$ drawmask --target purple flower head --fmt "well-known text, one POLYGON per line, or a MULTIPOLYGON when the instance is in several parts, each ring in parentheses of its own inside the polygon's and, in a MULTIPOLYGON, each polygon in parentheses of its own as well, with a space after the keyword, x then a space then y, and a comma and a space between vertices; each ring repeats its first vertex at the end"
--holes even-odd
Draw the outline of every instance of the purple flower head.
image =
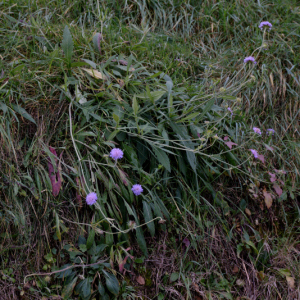
POLYGON ((258 154, 259 155, 257 151, 253 149, 248 149, 251 151, 255 158, 258 158, 258 154))
POLYGON ((231 108, 229 106, 227 109, 231 114, 231 116, 233 116, 233 112, 231 108))
POLYGON ((97 199, 97 194, 94 192, 92 192, 88 194, 86 198, 86 202, 88 205, 92 205, 95 204, 98 198, 97 199))
POLYGON ((268 26, 269 28, 269 32, 271 30, 272 26, 272 24, 271 23, 267 21, 264 21, 260 23, 259 27, 261 30, 265 27, 263 26, 268 26))
POLYGON ((136 196, 140 195, 143 191, 143 189, 141 185, 139 184, 135 184, 134 186, 133 184, 131 191, 132 189, 132 191, 136 196))
POLYGON ((267 133, 270 135, 274 135, 275 134, 275 130, 271 128, 269 129, 267 129, 267 133))
POLYGON ((246 63, 250 61, 252 61, 255 65, 257 62, 256 63, 255 58, 251 56, 248 57, 247 56, 244 60, 244 63, 246 63))
POLYGON ((122 150, 118 148, 113 148, 115 149, 112 149, 110 153, 110 157, 114 159, 115 160, 117 160, 123 158, 123 152, 122 150))
POLYGON ((253 131, 256 133, 261 135, 262 134, 260 129, 256 127, 253 127, 253 131))

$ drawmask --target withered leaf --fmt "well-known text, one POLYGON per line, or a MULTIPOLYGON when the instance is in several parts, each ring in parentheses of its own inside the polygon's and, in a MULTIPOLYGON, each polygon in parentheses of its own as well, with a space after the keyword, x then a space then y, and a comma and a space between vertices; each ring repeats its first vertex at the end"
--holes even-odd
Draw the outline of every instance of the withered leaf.
POLYGON ((249 216, 251 216, 251 211, 247 208, 245 208, 245 213, 249 216))
POLYGON ((261 163, 265 163, 264 156, 265 155, 258 155, 257 158, 261 161, 263 162, 261 163))
POLYGON ((265 144, 267 150, 272 151, 274 150, 274 148, 270 146, 265 144))
POLYGON ((141 276, 139 275, 136 280, 137 280, 137 282, 141 285, 145 285, 145 279, 141 276))
POLYGON ((224 143, 230 148, 228 149, 232 149, 233 144, 234 145, 238 145, 236 143, 229 141, 224 143))
MULTIPOLYGON (((51 161, 49 157, 48 159, 48 163, 49 177, 51 182, 52 188, 52 193, 54 197, 58 196, 62 184, 60 170, 60 164, 58 164, 57 154, 54 148, 50 147, 49 148, 50 152, 55 155, 55 159, 54 160, 58 171, 55 174, 54 166, 53 166, 51 161)), ((62 154, 61 152, 60 159, 62 154)))
POLYGON ((274 183, 273 187, 275 191, 278 195, 279 196, 281 196, 283 192, 283 191, 280 187, 279 185, 275 184, 274 183))
POLYGON ((270 180, 271 182, 275 182, 276 180, 276 174, 270 173, 271 172, 267 173, 270 175, 270 180))
POLYGON ((107 78, 104 74, 94 69, 90 69, 82 68, 82 70, 83 70, 89 74, 91 76, 97 79, 99 79, 106 80, 107 78))
POLYGON ((266 191, 266 188, 264 188, 263 193, 265 199, 265 203, 268 209, 272 206, 272 197, 270 193, 266 191))
POLYGON ((293 277, 287 276, 286 277, 286 278, 289 288, 294 289, 295 287, 295 279, 293 277))
POLYGON ((239 269, 237 265, 234 265, 234 267, 232 271, 234 273, 238 273, 239 271, 239 269))

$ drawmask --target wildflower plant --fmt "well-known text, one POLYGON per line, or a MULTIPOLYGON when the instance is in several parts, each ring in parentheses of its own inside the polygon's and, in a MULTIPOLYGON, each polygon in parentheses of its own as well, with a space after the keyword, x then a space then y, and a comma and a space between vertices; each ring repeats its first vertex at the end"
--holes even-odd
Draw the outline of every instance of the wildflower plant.
POLYGON ((98 198, 97 199, 97 194, 94 192, 89 193, 86 197, 86 201, 87 205, 91 205, 95 204, 98 198))
POLYGON ((261 135, 262 133, 260 129, 256 127, 253 127, 253 131, 258 134, 261 135))
POLYGON ((113 148, 115 149, 112 149, 110 153, 110 157, 116 161, 120 159, 122 159, 124 154, 122 150, 118 148, 113 148))
POLYGON ((131 190, 132 190, 133 193, 137 196, 139 196, 143 191, 143 189, 141 185, 140 184, 136 184, 134 185, 133 185, 131 190))
POLYGON ((264 28, 267 28, 270 32, 272 28, 272 24, 270 22, 266 21, 262 21, 259 25, 259 27, 262 31, 264 28))
POLYGON ((249 149, 253 155, 255 157, 253 158, 258 158, 258 154, 259 155, 257 151, 258 150, 253 149, 249 149))
POLYGON ((267 129, 267 134, 272 135, 274 135, 275 134, 275 130, 271 128, 267 129))
POLYGON ((244 63, 253 62, 254 64, 258 64, 257 63, 254 57, 250 56, 249 57, 245 57, 244 62, 244 63))

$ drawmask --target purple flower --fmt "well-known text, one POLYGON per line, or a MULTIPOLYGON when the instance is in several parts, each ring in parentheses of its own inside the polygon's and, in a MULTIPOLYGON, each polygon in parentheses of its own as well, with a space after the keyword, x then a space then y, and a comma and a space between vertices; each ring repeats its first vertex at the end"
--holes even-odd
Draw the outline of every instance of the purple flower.
POLYGON ((267 133, 271 135, 274 135, 275 134, 275 130, 271 128, 269 129, 267 129, 267 133))
POLYGON ((259 155, 257 151, 253 149, 248 149, 251 151, 255 158, 258 158, 258 154, 259 155))
POLYGON ((115 149, 112 149, 110 153, 110 157, 114 159, 115 160, 117 160, 123 158, 123 152, 122 150, 118 148, 113 148, 115 149))
POLYGON ((133 184, 131 191, 132 189, 132 191, 136 196, 140 195, 143 191, 143 189, 141 185, 139 184, 135 184, 134 186, 133 184))
POLYGON ((231 116, 233 116, 233 112, 231 108, 229 106, 227 109, 231 114, 231 116))
POLYGON ((255 65, 257 62, 256 63, 255 58, 251 56, 248 57, 247 56, 244 60, 244 63, 246 63, 250 61, 252 61, 255 65))
POLYGON ((269 28, 269 32, 271 30, 272 26, 272 24, 271 23, 267 21, 264 21, 260 23, 259 27, 261 30, 265 27, 263 26, 268 26, 269 28))
POLYGON ((256 127, 253 127, 253 131, 256 133, 261 135, 262 134, 260 129, 256 127))
POLYGON ((94 192, 92 192, 88 194, 86 198, 86 202, 88 205, 92 205, 95 204, 98 198, 97 199, 97 194, 94 192))
POLYGON ((184 238, 182 242, 186 247, 187 248, 190 246, 190 242, 188 238, 184 238))

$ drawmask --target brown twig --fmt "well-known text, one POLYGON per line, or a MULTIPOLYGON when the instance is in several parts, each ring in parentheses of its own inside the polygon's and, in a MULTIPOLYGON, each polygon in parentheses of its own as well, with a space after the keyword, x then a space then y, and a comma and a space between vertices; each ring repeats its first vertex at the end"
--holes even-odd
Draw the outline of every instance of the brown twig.
POLYGON ((86 265, 83 264, 79 265, 75 265, 67 267, 64 269, 51 272, 47 273, 34 273, 26 275, 24 279, 24 285, 26 282, 26 278, 30 276, 43 276, 52 275, 54 274, 63 272, 69 269, 75 268, 78 267, 82 267, 84 268, 94 266, 102 263, 106 261, 107 259, 105 260, 101 260, 95 263, 86 265))

